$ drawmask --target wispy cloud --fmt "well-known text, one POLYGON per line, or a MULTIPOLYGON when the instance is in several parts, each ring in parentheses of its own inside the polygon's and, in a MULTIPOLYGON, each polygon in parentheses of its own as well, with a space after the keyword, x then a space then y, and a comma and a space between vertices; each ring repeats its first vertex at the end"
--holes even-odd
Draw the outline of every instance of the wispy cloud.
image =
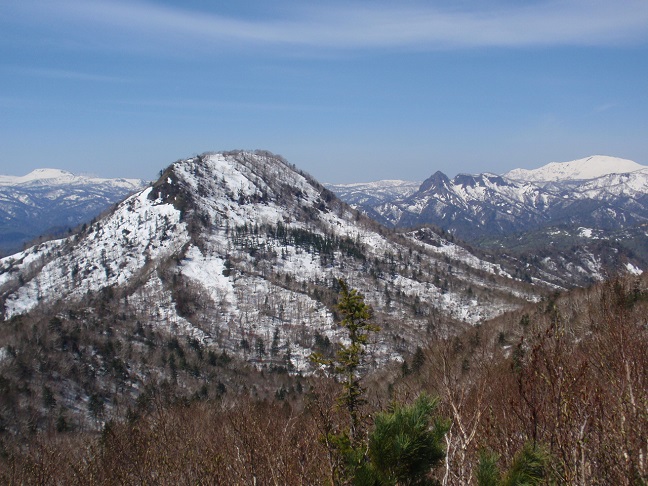
POLYGON ((620 103, 612 102, 611 103, 607 103, 596 106, 593 111, 596 113, 601 113, 610 111, 620 107, 621 105, 620 103))
POLYGON ((121 77, 96 74, 84 72, 58 69, 32 68, 17 66, 3 66, 2 70, 15 74, 55 79, 78 81, 98 82, 117 83, 124 83, 131 82, 131 80, 121 77))
POLYGON ((335 111, 338 107, 327 105, 316 105, 280 103, 266 103, 235 101, 216 100, 204 99, 147 99, 149 100, 126 101, 111 101, 110 105, 119 105, 140 108, 150 108, 157 109, 162 108, 168 110, 190 110, 207 111, 222 110, 235 111, 240 110, 263 111, 292 111, 299 112, 322 111, 335 111))
POLYGON ((26 21, 38 17, 66 24, 73 24, 98 36, 113 35, 115 44, 142 42, 153 48, 152 38, 158 42, 157 46, 198 47, 213 49, 239 47, 284 47, 331 49, 411 48, 420 49, 452 49, 476 47, 510 47, 576 45, 605 45, 623 43, 645 43, 648 39, 648 2, 644 0, 562 0, 541 0, 521 5, 514 2, 486 8, 480 1, 470 8, 442 8, 427 5, 411 6, 357 4, 328 7, 304 7, 298 2, 289 10, 285 8, 277 11, 275 17, 261 20, 225 16, 212 12, 175 8, 152 3, 84 0, 59 0, 55 2, 38 2, 23 0, 14 10, 30 14, 19 16, 26 21))

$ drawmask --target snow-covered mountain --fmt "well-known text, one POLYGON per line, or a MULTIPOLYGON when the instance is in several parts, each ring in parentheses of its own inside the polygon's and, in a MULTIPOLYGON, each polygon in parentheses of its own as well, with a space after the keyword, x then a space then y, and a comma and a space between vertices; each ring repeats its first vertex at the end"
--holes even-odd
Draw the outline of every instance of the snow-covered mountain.
POLYGON ((19 249, 27 242, 45 234, 53 235, 58 234, 92 219, 115 203, 120 201, 130 194, 143 188, 147 183, 141 180, 131 179, 105 179, 75 175, 69 172, 55 169, 37 169, 24 176, 0 176, 0 254, 19 249))
POLYGON ((401 353, 421 343, 427 332, 449 332, 453 327, 471 325, 537 298, 539 290, 510 275, 507 270, 429 231, 403 235, 385 229, 337 199, 331 192, 278 157, 265 152, 212 153, 178 162, 166 169, 156 183, 121 202, 113 211, 77 234, 64 239, 46 242, 0 261, 0 299, 3 320, 33 312, 72 309, 77 313, 97 303, 130 321, 199 340, 205 346, 235 354, 263 365, 282 363, 288 368, 307 369, 309 354, 318 340, 338 340, 333 314, 339 277, 364 294, 374 309, 376 322, 383 330, 374 346, 376 360, 398 359, 401 353), (272 339, 274 353, 262 353, 272 339))
POLYGON ((627 174, 648 168, 630 160, 607 156, 598 155, 567 162, 553 162, 539 168, 530 170, 524 169, 515 169, 506 173, 504 177, 518 181, 522 181, 538 183, 576 181, 590 180, 614 174, 627 174))

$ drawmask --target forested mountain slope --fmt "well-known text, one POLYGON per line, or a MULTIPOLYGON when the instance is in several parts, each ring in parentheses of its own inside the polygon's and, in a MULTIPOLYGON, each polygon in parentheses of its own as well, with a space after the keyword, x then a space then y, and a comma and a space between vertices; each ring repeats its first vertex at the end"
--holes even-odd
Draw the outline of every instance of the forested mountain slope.
MULTIPOLYGON (((433 339, 405 357, 405 361, 360 372, 361 428, 368 438, 351 458, 332 440, 343 436, 350 423, 342 403, 345 385, 324 376, 291 376, 265 371, 255 379, 238 364, 216 356, 213 365, 196 357, 200 347, 176 340, 163 345, 170 363, 181 353, 176 380, 145 387, 133 408, 122 408, 114 421, 104 422, 101 433, 88 434, 89 427, 69 422, 59 407, 60 399, 48 387, 30 397, 29 434, 14 436, 15 417, 7 417, 7 405, 17 392, 8 386, 10 373, 26 370, 5 357, 2 368, 3 431, 0 431, 0 480, 10 484, 86 482, 118 483, 149 482, 172 484, 188 480, 200 484, 223 483, 342 484, 344 478, 362 478, 363 465, 377 463, 376 440, 388 445, 383 456, 401 466, 389 470, 401 475, 452 486, 501 484, 504 479, 513 484, 644 484, 648 478, 646 434, 648 430, 646 371, 648 367, 648 281, 646 275, 612 281, 546 298, 449 337, 433 333, 433 339), (184 367, 198 363, 199 369, 209 368, 213 380, 230 378, 214 390, 207 386, 187 398, 184 367), (442 447, 434 449, 436 461, 412 449, 410 438, 431 437, 442 447), (409 422, 404 412, 425 401, 438 404, 409 422), (34 433, 35 421, 43 410, 52 415, 47 433, 34 433), (243 374, 250 388, 233 389, 232 373, 243 374), (263 386, 275 386, 275 394, 263 394, 263 386)), ((98 421, 107 418, 96 397, 87 401, 98 421)), ((42 327, 24 331, 43 340, 42 327)))

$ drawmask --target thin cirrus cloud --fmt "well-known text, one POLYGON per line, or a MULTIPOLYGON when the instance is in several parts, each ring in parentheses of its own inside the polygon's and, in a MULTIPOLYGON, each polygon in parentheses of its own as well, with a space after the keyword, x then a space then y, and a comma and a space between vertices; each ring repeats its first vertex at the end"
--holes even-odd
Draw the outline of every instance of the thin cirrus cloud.
POLYGON ((478 47, 513 47, 575 45, 600 45, 645 43, 648 39, 648 2, 644 0, 620 0, 615 2, 596 0, 535 1, 521 5, 517 3, 486 8, 479 1, 471 8, 443 8, 426 5, 397 6, 390 4, 368 6, 363 4, 305 7, 297 2, 289 11, 283 2, 273 18, 249 19, 151 3, 83 0, 63 0, 45 3, 24 0, 17 9, 26 21, 53 19, 68 33, 72 23, 98 36, 115 36, 115 44, 141 41, 147 45, 154 46, 150 39, 158 40, 157 48, 166 44, 200 46, 212 49, 235 46, 272 48, 290 46, 307 49, 360 49, 383 48, 454 49, 478 47))
POLYGON ((77 81, 102 82, 107 83, 128 83, 132 81, 128 79, 121 77, 95 74, 86 72, 58 69, 33 68, 29 68, 17 66, 4 66, 3 70, 10 72, 11 74, 26 75, 44 78, 77 81))
POLYGON ((596 113, 601 113, 608 112, 615 109, 619 108, 623 105, 621 103, 613 102, 609 103, 607 103, 601 104, 596 106, 593 111, 596 113))
POLYGON ((305 112, 312 111, 332 111, 336 108, 328 105, 287 104, 269 103, 238 102, 232 101, 197 99, 150 99, 148 100, 126 101, 112 101, 111 105, 119 105, 141 109, 142 108, 161 108, 173 110, 189 110, 210 111, 216 109, 242 110, 259 111, 301 111, 305 112))

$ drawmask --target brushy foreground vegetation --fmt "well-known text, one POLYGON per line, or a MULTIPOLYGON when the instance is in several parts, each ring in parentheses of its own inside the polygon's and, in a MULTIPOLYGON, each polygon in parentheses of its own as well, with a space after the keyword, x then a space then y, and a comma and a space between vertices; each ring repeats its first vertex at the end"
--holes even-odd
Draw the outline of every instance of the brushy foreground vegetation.
MULTIPOLYGON (((189 393, 176 383, 151 388, 135 409, 123 410, 121 416, 105 417, 101 433, 79 427, 72 430, 54 417, 44 426, 16 430, 3 423, 0 480, 3 484, 561 484, 646 484, 648 480, 648 299, 646 277, 611 282, 551 298, 449 338, 440 337, 431 345, 419 350, 400 366, 371 373, 362 366, 362 339, 354 356, 354 337, 334 355, 318 359, 330 374, 308 378, 283 376, 284 381, 274 395, 253 394, 249 388, 227 393, 189 393)), ((352 310, 348 311, 361 322, 369 322, 368 315, 352 310)), ((355 299, 356 311, 364 311, 362 299, 355 299)), ((39 406, 48 406, 45 393, 39 406)))

